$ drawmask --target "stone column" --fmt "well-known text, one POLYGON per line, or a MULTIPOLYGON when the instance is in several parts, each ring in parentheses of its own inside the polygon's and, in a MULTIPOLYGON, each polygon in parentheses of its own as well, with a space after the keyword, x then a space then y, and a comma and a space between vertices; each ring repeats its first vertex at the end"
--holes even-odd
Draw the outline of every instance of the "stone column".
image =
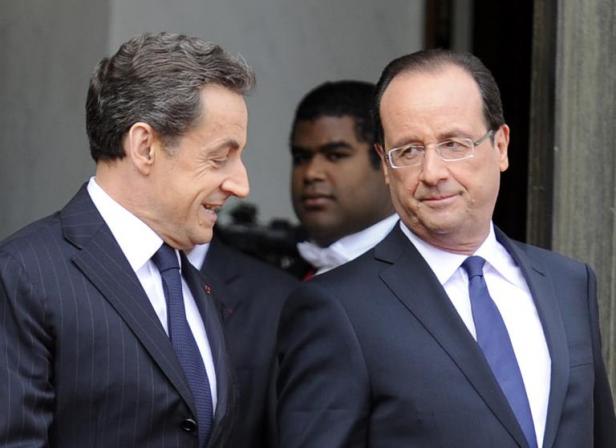
POLYGON ((598 278, 599 309, 603 340, 603 351, 613 393, 616 389, 616 122, 616 9, 613 0, 587 0, 580 2, 561 0, 535 0, 533 59, 533 81, 531 111, 528 234, 529 241, 588 262, 594 269, 598 278))

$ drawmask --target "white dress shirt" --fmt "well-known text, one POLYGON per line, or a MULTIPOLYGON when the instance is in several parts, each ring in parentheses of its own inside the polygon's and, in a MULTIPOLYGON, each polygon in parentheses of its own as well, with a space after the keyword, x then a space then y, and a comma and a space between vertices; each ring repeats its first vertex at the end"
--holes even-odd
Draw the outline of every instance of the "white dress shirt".
POLYGON ((376 245, 392 230, 399 218, 398 214, 394 214, 380 221, 373 225, 358 232, 344 237, 325 248, 320 247, 312 242, 301 242, 297 244, 298 251, 303 258, 317 269, 315 276, 324 273, 358 257, 376 245))
MULTIPOLYGON (((518 266, 504 247, 497 240, 491 223, 489 235, 474 254, 485 258, 484 276, 489 292, 499 311, 507 328, 523 379, 527 394, 532 415, 539 448, 543 441, 550 388, 551 360, 541 323, 527 284, 518 266)), ((472 336, 476 339, 476 332, 472 314, 468 285, 468 277, 461 265, 468 256, 444 251, 427 243, 414 234, 401 222, 400 227, 426 261, 444 288, 452 303, 472 336)))
MULTIPOLYGON (((113 235, 141 284, 165 331, 168 335, 168 327, 167 308, 160 274, 158 269, 151 258, 164 242, 151 228, 108 195, 96 182, 93 176, 88 183, 87 190, 95 206, 110 229, 113 235)), ((216 410, 217 398, 217 385, 213 358, 205 327, 194 298, 188 286, 182 276, 182 289, 187 320, 194 337, 203 360, 210 385, 213 409, 216 410)), ((176 249, 176 254, 181 266, 181 261, 176 249)))
POLYGON ((201 270, 202 267, 205 261, 205 259, 209 250, 210 243, 204 243, 206 244, 195 245, 193 249, 186 253, 186 256, 189 261, 197 270, 201 270))

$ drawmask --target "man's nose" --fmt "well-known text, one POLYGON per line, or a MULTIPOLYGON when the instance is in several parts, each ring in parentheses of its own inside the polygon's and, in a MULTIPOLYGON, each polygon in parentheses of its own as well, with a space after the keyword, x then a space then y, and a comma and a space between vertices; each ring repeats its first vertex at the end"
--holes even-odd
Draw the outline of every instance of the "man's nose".
POLYGON ((326 168, 326 161, 322 155, 316 154, 306 163, 304 174, 304 181, 308 182, 316 180, 322 180, 325 178, 326 168))
POLYGON ((222 185, 222 189, 232 195, 241 198, 246 197, 249 193, 249 181, 246 168, 240 158, 234 163, 233 170, 225 180, 222 185))
POLYGON ((447 178, 449 174, 447 164, 433 148, 426 148, 422 162, 420 166, 421 171, 419 178, 422 182, 428 185, 436 185, 441 181, 447 178))

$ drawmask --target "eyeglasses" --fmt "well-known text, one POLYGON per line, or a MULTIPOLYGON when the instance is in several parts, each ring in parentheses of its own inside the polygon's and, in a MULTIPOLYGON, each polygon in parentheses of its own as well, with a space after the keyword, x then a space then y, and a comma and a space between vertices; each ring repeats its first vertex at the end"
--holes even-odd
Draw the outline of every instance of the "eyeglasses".
MULTIPOLYGON (((474 157, 474 149, 488 138, 491 138, 496 131, 490 130, 484 135, 475 141, 469 138, 450 138, 444 141, 433 144, 435 150, 442 160, 446 162, 452 162, 464 160, 474 157)), ((428 145, 410 144, 388 150, 387 155, 390 164, 392 168, 400 168, 418 165, 422 163, 428 145)))

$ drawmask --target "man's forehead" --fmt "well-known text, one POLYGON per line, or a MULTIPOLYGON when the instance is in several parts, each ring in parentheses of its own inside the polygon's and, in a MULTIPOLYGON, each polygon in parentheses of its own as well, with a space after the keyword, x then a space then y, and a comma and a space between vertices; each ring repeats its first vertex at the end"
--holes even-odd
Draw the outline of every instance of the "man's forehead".
POLYGON ((450 63, 446 64, 440 65, 433 68, 404 71, 395 76, 385 90, 382 97, 381 107, 384 101, 394 99, 399 95, 400 90, 409 91, 429 97, 434 95, 439 91, 457 91, 462 89, 480 94, 479 87, 470 73, 460 66, 450 63))
POLYGON ((392 81, 385 91, 380 104, 380 112, 384 122, 393 115, 400 114, 405 114, 411 111, 415 113, 463 113, 476 112, 482 115, 483 102, 479 88, 476 82, 470 74, 461 68, 451 65, 438 70, 408 72, 397 76, 392 81))
POLYGON ((355 118, 349 115, 338 116, 330 115, 323 115, 310 120, 301 120, 297 121, 294 127, 293 138, 293 142, 308 140, 312 141, 327 142, 340 140, 341 141, 351 141, 355 142, 357 139, 355 118))

